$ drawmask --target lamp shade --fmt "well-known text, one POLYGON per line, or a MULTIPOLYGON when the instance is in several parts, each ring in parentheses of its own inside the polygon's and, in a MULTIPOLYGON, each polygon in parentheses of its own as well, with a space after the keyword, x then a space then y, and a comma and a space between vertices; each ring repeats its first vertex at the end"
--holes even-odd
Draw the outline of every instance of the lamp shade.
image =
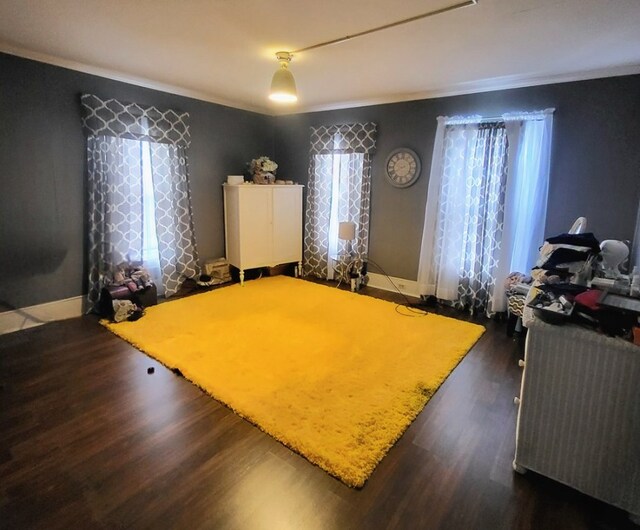
POLYGON ((353 222, 339 222, 338 238, 342 240, 346 240, 350 241, 355 239, 356 224, 353 222))
POLYGON ((295 80, 288 68, 288 64, 292 56, 287 52, 278 52, 276 55, 281 67, 273 75, 269 97, 273 101, 283 103, 293 103, 297 101, 297 90, 295 80))

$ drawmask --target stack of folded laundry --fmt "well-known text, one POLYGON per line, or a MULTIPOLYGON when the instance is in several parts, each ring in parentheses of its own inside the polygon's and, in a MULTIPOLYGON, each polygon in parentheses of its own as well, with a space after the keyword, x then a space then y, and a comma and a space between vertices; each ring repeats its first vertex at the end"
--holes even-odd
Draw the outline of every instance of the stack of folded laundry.
POLYGON ((600 246, 598 241, 592 233, 583 233, 581 234, 562 234, 547 239, 541 249, 539 258, 532 272, 534 279, 541 283, 555 284, 560 283, 570 283, 580 285, 586 285, 592 276, 594 260, 600 252, 600 246))

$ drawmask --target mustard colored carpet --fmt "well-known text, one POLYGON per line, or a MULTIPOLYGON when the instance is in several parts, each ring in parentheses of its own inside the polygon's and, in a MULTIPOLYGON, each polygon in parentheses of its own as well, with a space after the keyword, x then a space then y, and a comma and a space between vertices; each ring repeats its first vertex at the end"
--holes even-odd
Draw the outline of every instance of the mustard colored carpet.
POLYGON ((483 333, 482 326, 431 314, 413 317, 401 316, 393 303, 286 276, 276 276, 235 285, 150 307, 139 321, 105 325, 113 332, 170 368, 178 368, 185 377, 272 436, 350 486, 361 487, 387 452, 415 418, 448 375, 483 333))

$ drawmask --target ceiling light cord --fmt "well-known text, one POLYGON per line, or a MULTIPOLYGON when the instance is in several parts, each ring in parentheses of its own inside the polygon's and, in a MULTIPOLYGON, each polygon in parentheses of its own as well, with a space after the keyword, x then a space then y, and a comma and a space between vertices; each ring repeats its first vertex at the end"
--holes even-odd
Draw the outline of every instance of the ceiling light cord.
POLYGON ((478 0, 465 0, 455 4, 427 12, 411 17, 346 36, 298 49, 291 52, 285 51, 280 51, 276 53, 276 57, 281 67, 275 72, 273 76, 269 95, 269 99, 280 104, 290 104, 298 101, 296 84, 293 75, 288 68, 289 63, 294 55, 300 53, 348 41, 356 38, 416 21, 473 5, 477 5, 478 0))
POLYGON ((319 48, 341 43, 359 37, 395 27, 448 12, 470 6, 477 5, 479 0, 467 0, 435 10, 430 11, 411 17, 363 31, 350 35, 327 41, 292 51, 291 54, 297 54, 319 48))

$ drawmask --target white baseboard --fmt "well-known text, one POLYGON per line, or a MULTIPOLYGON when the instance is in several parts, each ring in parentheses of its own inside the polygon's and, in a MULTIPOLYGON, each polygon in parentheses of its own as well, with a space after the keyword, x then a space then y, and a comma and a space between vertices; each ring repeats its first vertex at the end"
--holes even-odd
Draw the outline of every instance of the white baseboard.
POLYGON ((60 320, 77 317, 83 315, 83 305, 85 298, 84 296, 80 296, 41 304, 4 312, 0 313, 0 335, 34 327, 50 322, 60 320))
POLYGON ((393 277, 388 277, 382 274, 368 272, 367 274, 369 278, 368 286, 388 291, 395 292, 398 290, 402 293, 408 296, 419 297, 418 286, 417 281, 393 277))

